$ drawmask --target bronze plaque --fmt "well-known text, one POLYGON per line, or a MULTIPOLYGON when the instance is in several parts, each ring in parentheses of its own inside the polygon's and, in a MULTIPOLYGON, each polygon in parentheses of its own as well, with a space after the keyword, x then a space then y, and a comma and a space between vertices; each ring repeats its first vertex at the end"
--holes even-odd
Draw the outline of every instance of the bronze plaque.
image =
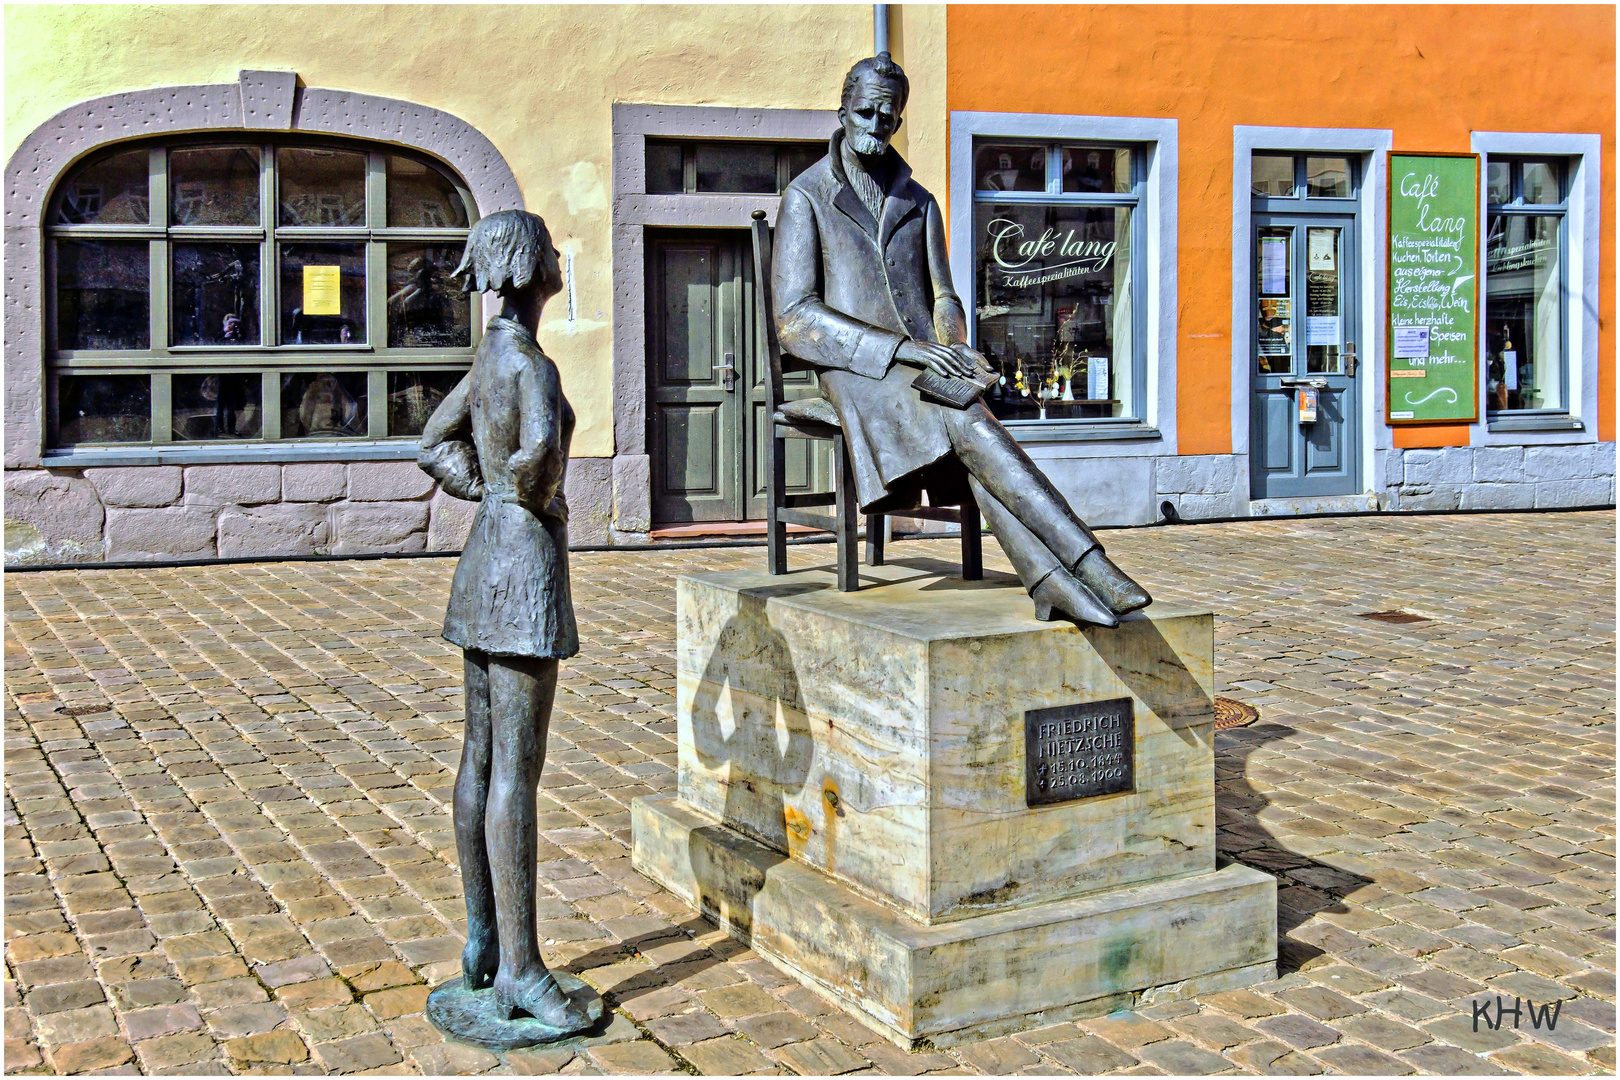
POLYGON ((1129 791, 1134 786, 1134 714, 1130 697, 1025 711, 1026 765, 1026 806, 1034 806, 1129 791))

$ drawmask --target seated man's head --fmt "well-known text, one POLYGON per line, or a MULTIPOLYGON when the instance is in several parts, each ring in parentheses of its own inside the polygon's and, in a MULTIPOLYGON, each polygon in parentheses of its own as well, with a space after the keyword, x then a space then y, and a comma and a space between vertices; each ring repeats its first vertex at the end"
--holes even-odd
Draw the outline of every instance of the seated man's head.
POLYGON ((864 156, 883 154, 902 121, 901 116, 909 94, 909 82, 903 70, 885 52, 857 62, 849 71, 844 82, 839 115, 847 143, 853 151, 864 156))

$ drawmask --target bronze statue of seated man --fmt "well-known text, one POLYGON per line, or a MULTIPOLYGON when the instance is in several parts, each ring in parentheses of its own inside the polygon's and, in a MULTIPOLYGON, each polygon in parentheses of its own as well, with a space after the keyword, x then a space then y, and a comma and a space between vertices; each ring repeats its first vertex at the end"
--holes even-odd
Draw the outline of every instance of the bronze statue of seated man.
POLYGON ((958 409, 926 398, 912 385, 923 368, 948 378, 981 379, 989 369, 984 358, 968 346, 964 308, 952 287, 942 214, 935 199, 911 178, 910 168, 890 146, 910 89, 905 73, 885 54, 859 61, 846 76, 839 113, 841 128, 832 135, 828 155, 796 178, 783 195, 777 222, 773 274, 778 334, 783 350, 812 364, 844 431, 862 513, 900 512, 918 506, 925 491, 938 506, 958 503, 969 490, 1045 621, 1058 613, 1083 623, 1114 627, 1121 615, 1151 603, 1149 594, 1117 567, 1067 502, 980 399, 958 409))

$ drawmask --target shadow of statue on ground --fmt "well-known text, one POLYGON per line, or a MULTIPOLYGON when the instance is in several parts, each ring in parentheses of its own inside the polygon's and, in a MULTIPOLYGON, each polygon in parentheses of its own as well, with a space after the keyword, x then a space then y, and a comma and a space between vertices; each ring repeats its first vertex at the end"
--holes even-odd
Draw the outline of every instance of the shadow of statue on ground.
MULTIPOLYGON (((1259 814, 1274 801, 1250 781, 1258 767, 1250 758, 1269 743, 1295 735, 1295 729, 1261 720, 1249 726, 1219 731, 1216 737, 1217 852, 1222 861, 1237 862, 1278 878, 1278 973, 1289 974, 1325 952, 1337 930, 1326 926, 1309 941, 1294 934, 1319 913, 1346 914, 1351 910, 1343 899, 1374 883, 1370 878, 1325 864, 1288 848, 1259 821, 1259 814)), ((1345 946, 1360 947, 1369 944, 1345 933, 1345 946)))

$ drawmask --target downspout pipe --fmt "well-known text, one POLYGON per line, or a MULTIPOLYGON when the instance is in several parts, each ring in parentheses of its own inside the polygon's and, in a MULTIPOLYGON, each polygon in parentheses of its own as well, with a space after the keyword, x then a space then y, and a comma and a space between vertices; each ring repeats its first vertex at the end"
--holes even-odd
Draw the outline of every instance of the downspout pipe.
POLYGON ((889 33, 889 14, 890 4, 873 4, 874 45, 874 55, 890 52, 889 33))

